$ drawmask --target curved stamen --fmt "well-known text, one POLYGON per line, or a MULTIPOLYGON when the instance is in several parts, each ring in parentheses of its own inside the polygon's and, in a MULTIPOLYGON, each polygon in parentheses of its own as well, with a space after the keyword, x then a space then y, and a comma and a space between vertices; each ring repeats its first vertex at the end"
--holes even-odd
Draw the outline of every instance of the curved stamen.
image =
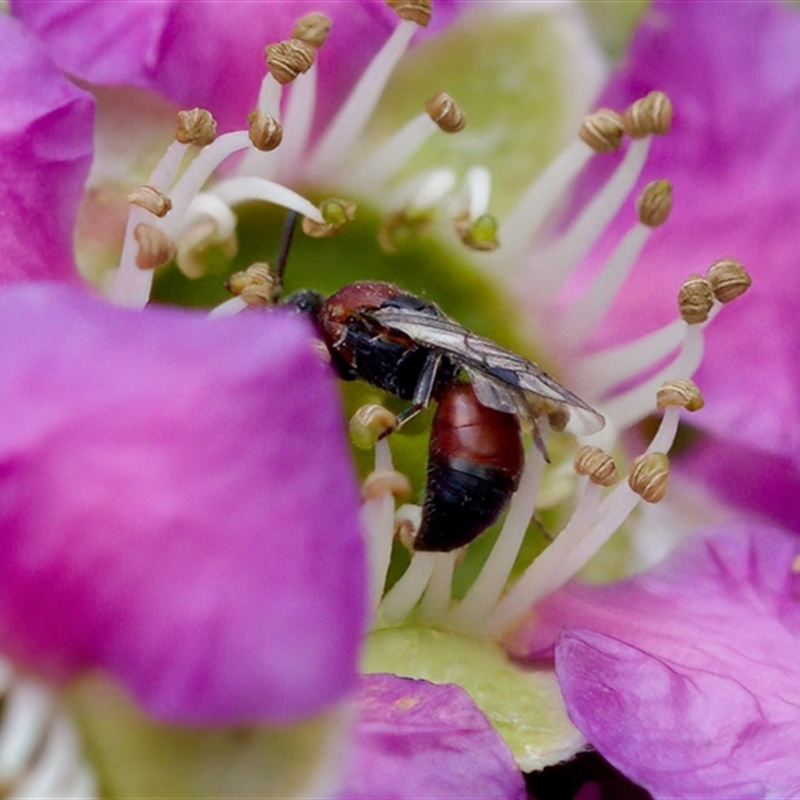
POLYGON ((456 177, 454 171, 448 168, 438 168, 414 177, 403 184, 392 194, 389 205, 414 211, 423 211, 435 206, 441 202, 452 190, 456 183, 456 177))
MULTIPOLYGON (((572 518, 550 546, 533 562, 497 605, 487 626, 496 636, 530 609, 533 604, 562 586, 579 571, 622 524, 642 499, 625 483, 620 484, 600 503, 601 486, 584 482, 585 487, 572 518)), ((658 430, 645 453, 666 452, 671 448, 677 430, 680 414, 680 406, 670 406, 665 411, 658 430)))
POLYGON ((452 579, 458 553, 457 551, 438 553, 432 576, 421 601, 420 614, 423 620, 434 622, 442 620, 446 615, 449 609, 451 601, 452 579))
POLYGON ((652 136, 632 142, 620 164, 607 182, 595 195, 572 224, 537 260, 537 293, 545 302, 554 296, 574 267, 584 258, 619 210, 635 184, 645 163, 652 136))
POLYGON ((528 611, 535 602, 548 594, 565 581, 560 574, 565 559, 573 548, 577 546, 585 537, 585 533, 596 514, 599 506, 601 487, 581 477, 578 502, 568 523, 555 539, 508 590, 493 612, 487 626, 491 630, 499 633, 528 611))
POLYGON ((307 145, 311 132, 316 104, 318 81, 318 71, 316 62, 306 73, 298 77, 292 84, 284 117, 284 140, 279 155, 274 160, 275 175, 280 179, 298 173, 301 157, 307 145))
POLYGON ((492 185, 491 174, 488 169, 479 165, 470 168, 465 175, 464 184, 468 199, 468 209, 469 219, 473 222, 482 216, 488 213, 492 185))
POLYGON ((651 228, 640 224, 628 231, 609 258, 588 290, 566 310, 563 317, 558 319, 559 337, 570 346, 577 348, 583 343, 607 311, 616 296, 650 236, 651 228))
POLYGON ((378 622, 390 625, 401 621, 407 617, 418 603, 428 585, 436 565, 438 553, 432 552, 415 552, 407 570, 403 575, 384 597, 379 607, 378 614, 378 622))
POLYGON ((642 373, 654 364, 658 363, 677 350, 685 340, 687 329, 686 322, 677 318, 663 327, 630 342, 579 358, 576 372, 580 377, 580 384, 591 388, 593 395, 601 397, 608 393, 612 388, 642 373))
MULTIPOLYGON (((279 160, 273 151, 263 152, 251 147, 246 151, 237 167, 236 172, 241 175, 254 175, 264 178, 271 178, 279 160)), ((280 119, 280 105, 283 89, 282 85, 268 72, 262 80, 256 109, 276 119, 280 119)), ((284 124, 284 141, 280 149, 282 158, 286 150, 287 140, 289 135, 284 124)), ((305 76, 299 76, 299 80, 305 76)))
MULTIPOLYGON (((365 501, 362 507, 362 523, 367 532, 370 570, 370 607, 373 612, 378 608, 391 558, 392 543, 394 534, 394 522, 395 504, 393 495, 388 491, 380 496, 365 501)), ((393 467, 388 441, 384 439, 377 442, 375 449, 375 472, 391 471, 393 467)))
POLYGON ((74 797, 93 798, 98 795, 93 775, 83 760, 77 735, 72 723, 58 707, 55 695, 43 685, 15 676, 9 664, 0 661, 2 688, 2 708, 0 712, 0 782, 6 796, 39 798, 44 797, 74 797))
POLYGON ((472 631, 480 627, 490 613, 507 583, 509 575, 518 554, 529 523, 534 514, 536 501, 545 463, 534 444, 529 450, 519 488, 513 498, 499 537, 480 573, 463 599, 450 615, 449 623, 458 630, 472 631))
POLYGON ((417 28, 413 22, 401 21, 385 44, 369 65, 324 135, 315 152, 308 167, 307 175, 323 181, 331 179, 350 153, 372 114, 395 66, 406 50, 417 28))
POLYGON ((602 405, 605 414, 623 429, 642 419, 652 411, 652 398, 660 386, 667 380, 686 375, 693 375, 698 368, 702 359, 703 349, 703 339, 701 327, 697 325, 687 325, 683 346, 679 354, 672 362, 642 384, 609 400, 602 405))
POLYGON ((353 185, 368 191, 374 190, 389 181, 418 151, 439 128, 426 113, 421 113, 408 122, 371 155, 366 158, 356 169, 350 179, 353 185))
MULTIPOLYGON (((136 262, 138 247, 134 233, 137 226, 152 220, 154 216, 139 206, 132 205, 128 216, 119 265, 114 275, 108 296, 112 302, 133 308, 143 308, 149 300, 153 277, 152 270, 142 270, 137 267, 136 262)), ((151 174, 147 183, 154 189, 166 195, 177 175, 188 146, 175 140, 170 145, 151 174)))
POLYGON ((595 153, 584 141, 576 140, 563 150, 540 174, 526 191, 513 210, 502 222, 504 244, 501 257, 511 264, 515 264, 540 232, 544 223, 558 205, 567 189, 595 153))
POLYGON ((294 211, 320 224, 324 224, 324 220, 318 208, 305 198, 281 184, 261 178, 252 176, 244 176, 225 180, 215 185, 212 190, 213 194, 229 206, 253 200, 258 200, 281 206, 294 211))
POLYGON ((226 158, 239 151, 252 147, 247 131, 235 131, 221 136, 202 150, 198 154, 177 182, 170 193, 173 204, 172 212, 162 221, 160 227, 170 236, 175 237, 191 202, 214 172, 226 158))
POLYGON ((232 297, 209 311, 208 317, 212 318, 219 317, 231 316, 241 312, 248 308, 249 304, 241 297, 232 297))

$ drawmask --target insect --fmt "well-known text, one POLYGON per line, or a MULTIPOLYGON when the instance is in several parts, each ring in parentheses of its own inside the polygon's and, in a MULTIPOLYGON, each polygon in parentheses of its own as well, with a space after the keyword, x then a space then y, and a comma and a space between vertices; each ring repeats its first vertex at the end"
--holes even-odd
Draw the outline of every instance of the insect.
POLYGON ((301 290, 284 299, 282 304, 312 319, 341 379, 359 379, 411 403, 396 419, 401 426, 435 400, 437 405, 432 424, 422 520, 413 545, 417 551, 451 551, 470 543, 497 519, 518 487, 524 463, 521 420, 529 426, 541 451, 546 454, 538 429, 545 419, 558 430, 568 424, 579 436, 598 431, 605 424, 602 415, 543 371, 538 365, 465 328, 442 312, 437 305, 387 282, 363 281, 347 285, 327 298, 313 290, 301 290))

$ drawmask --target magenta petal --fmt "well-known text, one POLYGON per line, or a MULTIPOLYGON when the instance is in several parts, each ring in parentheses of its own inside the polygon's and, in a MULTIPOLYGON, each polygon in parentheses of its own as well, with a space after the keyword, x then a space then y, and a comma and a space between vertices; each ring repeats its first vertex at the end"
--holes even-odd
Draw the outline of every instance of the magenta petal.
POLYGON ((365 617, 364 549, 358 520, 359 503, 335 388, 326 367, 320 364, 303 321, 275 312, 214 321, 195 313, 153 308, 137 313, 117 308, 52 283, 8 288, 0 294, 0 532, 0 649, 50 676, 65 678, 79 670, 100 666, 118 675, 157 719, 190 723, 234 723, 290 720, 316 712, 352 689, 365 617))
POLYGON ((94 107, 91 97, 65 79, 50 61, 41 43, 17 21, 0 14, 0 127, 0 284, 21 280, 54 279, 77 283, 79 279, 74 265, 72 242, 77 213, 92 158, 94 107))
MULTIPOLYGON (((58 64, 67 72, 100 85, 128 85, 155 91, 184 109, 199 106, 212 110, 223 130, 244 127, 265 71, 264 49, 267 44, 289 38, 296 18, 311 11, 323 11, 333 19, 333 31, 319 58, 323 90, 320 95, 321 122, 330 117, 397 23, 397 16, 380 0, 263 0, 259 2, 252 0, 170 0, 159 2, 97 2, 93 0, 15 0, 11 9, 45 40, 58 64)), ((453 14, 454 0, 447 0, 441 10, 445 19, 453 14)))
POLYGON ((453 685, 442 685, 385 674, 363 676, 358 699, 360 709, 353 740, 347 781, 341 797, 350 800, 416 800, 420 798, 502 798, 506 800, 523 799, 527 797, 522 777, 506 744, 462 689, 453 685))
POLYGON ((800 656, 800 586, 792 566, 798 551, 795 536, 757 523, 710 530, 688 542, 665 563, 647 573, 611 586, 591 587, 574 583, 538 606, 542 636, 528 641, 529 652, 545 649, 547 639, 561 631, 555 649, 556 669, 571 718, 603 756, 657 797, 750 798, 797 796, 800 791, 797 753, 800 742, 800 684, 796 678, 800 656))

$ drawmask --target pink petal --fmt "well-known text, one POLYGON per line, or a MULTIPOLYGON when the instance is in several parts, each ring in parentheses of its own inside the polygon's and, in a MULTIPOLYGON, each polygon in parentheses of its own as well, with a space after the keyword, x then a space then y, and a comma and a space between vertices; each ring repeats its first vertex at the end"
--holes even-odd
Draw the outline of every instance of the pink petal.
POLYGON ((571 718, 603 756, 656 797, 788 797, 800 795, 796 756, 800 735, 800 685, 797 680, 797 664, 800 659, 800 584, 792 566, 799 551, 794 537, 782 530, 755 523, 712 529, 686 543, 668 561, 649 572, 617 584, 595 587, 573 583, 536 607, 539 625, 517 635, 516 651, 544 655, 555 644, 556 669, 571 718))
MULTIPOLYGON (((97 2, 93 0, 15 0, 11 9, 50 46, 54 59, 66 71, 95 84, 135 86, 157 92, 184 109, 201 105, 214 113, 223 131, 243 127, 265 72, 264 49, 267 44, 289 38, 296 18, 313 10, 327 13, 333 20, 332 35, 319 55, 322 85, 319 123, 333 114, 371 57, 375 54, 397 23, 397 16, 380 0, 264 0, 260 2, 232 0, 163 0, 159 2, 97 2)), ((448 0, 433 12, 445 22, 453 13, 454 0, 448 0)))
POLYGON ((212 320, 194 313, 154 308, 139 313, 118 309, 71 290, 41 283, 0 292, 0 416, 4 421, 0 437, 0 649, 51 677, 65 678, 82 669, 105 667, 124 681, 149 712, 161 720, 189 723, 235 723, 292 720, 315 712, 346 694, 354 684, 357 653, 365 622, 363 545, 358 520, 359 504, 335 386, 311 346, 309 332, 301 321, 281 314, 245 314, 236 319, 212 320))
POLYGON ((41 43, 16 20, 0 13, 0 50, 3 54, 0 70, 0 247, 0 284, 21 280, 54 279, 76 283, 80 280, 76 272, 72 255, 73 230, 92 156, 94 105, 90 96, 63 78, 50 61, 41 43))
POLYGON ((341 797, 350 800, 415 800, 419 798, 486 798, 523 799, 527 797, 522 777, 506 744, 462 689, 450 684, 442 685, 385 674, 363 676, 358 699, 360 711, 354 734, 348 777, 341 797))

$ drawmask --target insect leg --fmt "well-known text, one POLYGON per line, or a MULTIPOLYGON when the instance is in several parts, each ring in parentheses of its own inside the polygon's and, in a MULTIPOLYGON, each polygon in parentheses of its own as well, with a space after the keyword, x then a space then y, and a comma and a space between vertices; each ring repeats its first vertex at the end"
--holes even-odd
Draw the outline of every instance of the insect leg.
MULTIPOLYGON (((393 431, 397 429, 417 415, 429 405, 436 379, 443 356, 439 353, 431 352, 427 357, 415 388, 411 406, 405 409, 396 417, 397 424, 393 431)), ((387 431, 380 438, 387 436, 391 431, 387 431)))

